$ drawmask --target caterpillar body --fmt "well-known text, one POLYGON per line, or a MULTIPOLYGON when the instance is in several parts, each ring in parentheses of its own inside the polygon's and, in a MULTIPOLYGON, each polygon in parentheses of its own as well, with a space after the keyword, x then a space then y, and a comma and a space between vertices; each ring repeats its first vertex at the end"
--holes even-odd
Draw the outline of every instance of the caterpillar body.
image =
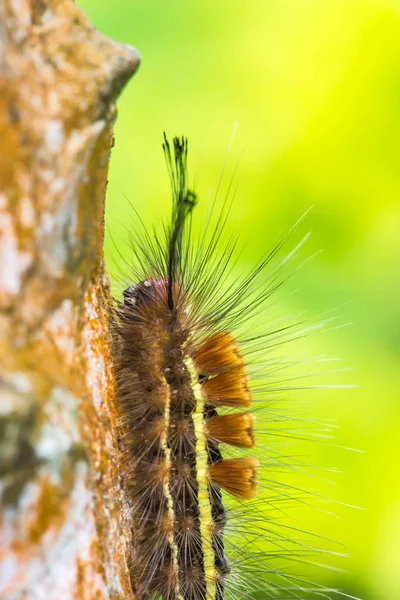
MULTIPOLYGON (((281 284, 275 269, 260 286, 256 283, 280 248, 280 243, 248 274, 229 289, 224 288, 236 240, 230 239, 225 246, 222 259, 215 253, 225 221, 221 215, 211 233, 194 246, 191 231, 191 217, 198 198, 187 185, 187 139, 174 137, 172 148, 166 138, 163 145, 171 180, 173 201, 171 224, 165 226, 161 235, 144 230, 135 240, 133 274, 136 283, 125 288, 122 301, 117 301, 114 313, 114 330, 118 411, 121 417, 122 470, 124 486, 132 508, 132 542, 129 567, 135 600, 223 600, 246 597, 263 588, 267 598, 297 598, 307 589, 304 583, 283 576, 280 582, 278 570, 270 569, 272 581, 263 583, 262 552, 254 552, 252 563, 245 566, 248 576, 236 573, 238 560, 248 540, 247 524, 241 542, 230 539, 229 526, 236 527, 230 520, 231 507, 226 506, 229 495, 239 501, 239 507, 256 496, 259 461, 251 452, 255 444, 253 402, 247 363, 232 332, 244 313, 247 317, 281 284), (232 545, 237 559, 230 560, 232 545), (238 449, 229 455, 229 448, 238 449)), ((283 327, 261 337, 247 337, 254 345, 263 345, 263 339, 280 337, 283 327)))

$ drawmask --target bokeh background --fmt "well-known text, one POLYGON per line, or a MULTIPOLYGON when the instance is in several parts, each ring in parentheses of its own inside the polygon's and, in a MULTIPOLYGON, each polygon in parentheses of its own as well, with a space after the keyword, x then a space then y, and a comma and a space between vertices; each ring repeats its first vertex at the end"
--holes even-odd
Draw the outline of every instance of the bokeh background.
MULTIPOLYGON (((142 54, 142 66, 121 97, 109 181, 106 224, 122 254, 132 215, 131 203, 148 225, 169 212, 169 187, 160 145, 162 131, 189 136, 192 172, 196 173, 201 196, 216 188, 235 121, 239 124, 227 170, 229 179, 239 156, 238 189, 228 226, 236 226, 247 245, 236 269, 241 272, 263 252, 269 239, 291 226, 305 210, 314 205, 300 229, 313 231, 304 251, 305 255, 324 250, 296 274, 297 293, 283 294, 279 311, 316 316, 335 308, 338 319, 323 333, 300 340, 308 354, 341 357, 341 367, 353 367, 352 373, 327 374, 327 383, 358 384, 354 387, 298 392, 316 419, 334 419, 338 425, 333 443, 307 443, 302 449, 306 462, 323 467, 333 467, 342 472, 328 477, 336 482, 323 492, 337 501, 326 508, 337 516, 312 510, 302 516, 303 526, 342 543, 350 558, 329 560, 338 571, 319 573, 320 582, 340 587, 349 594, 368 600, 394 600, 400 597, 400 323, 399 316, 400 264, 400 4, 399 0, 205 0, 201 2, 149 0, 77 0, 99 30, 113 38, 136 46, 142 54), (335 329, 349 321, 351 326, 335 329)), ((112 275, 117 252, 108 234, 105 252, 112 275)))

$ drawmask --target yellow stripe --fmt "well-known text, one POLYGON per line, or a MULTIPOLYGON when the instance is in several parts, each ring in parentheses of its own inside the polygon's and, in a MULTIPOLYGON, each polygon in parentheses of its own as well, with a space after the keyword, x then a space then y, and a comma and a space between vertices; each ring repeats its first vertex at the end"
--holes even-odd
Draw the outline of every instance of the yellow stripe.
POLYGON ((212 514, 207 481, 207 472, 208 468, 207 459, 207 440, 204 429, 203 413, 204 407, 204 400, 201 387, 198 381, 198 376, 192 360, 189 357, 185 362, 191 377, 191 385, 196 401, 196 410, 192 415, 196 439, 196 469, 197 473, 200 531, 202 543, 206 589, 206 598, 209 600, 215 598, 215 578, 214 555, 212 544, 212 538, 210 526, 212 522, 212 514))
MULTIPOLYGON (((165 431, 160 440, 162 448, 164 452, 165 459, 168 470, 168 478, 164 483, 164 493, 167 503, 167 509, 168 515, 173 525, 175 521, 175 517, 173 507, 173 501, 170 490, 170 478, 171 456, 171 451, 167 444, 167 438, 170 421, 170 392, 167 383, 164 378, 165 389, 166 388, 165 408, 164 412, 165 424, 165 431)), ((177 600, 184 600, 179 589, 179 575, 178 552, 178 548, 174 536, 173 528, 171 532, 168 536, 168 541, 171 548, 173 565, 177 576, 177 583, 175 591, 177 600)))

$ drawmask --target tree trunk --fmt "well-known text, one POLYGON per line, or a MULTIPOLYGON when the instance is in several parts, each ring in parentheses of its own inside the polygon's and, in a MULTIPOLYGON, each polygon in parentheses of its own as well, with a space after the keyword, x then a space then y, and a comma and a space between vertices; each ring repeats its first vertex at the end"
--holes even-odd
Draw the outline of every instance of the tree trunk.
POLYGON ((117 95, 139 65, 138 53, 132 48, 114 42, 99 34, 71 0, 0 0, 0 453, 1 532, 0 537, 0 597, 9 600, 34 599, 50 600, 132 598, 127 570, 128 510, 119 482, 116 423, 113 401, 114 389, 108 320, 110 293, 103 257, 104 201, 117 95))

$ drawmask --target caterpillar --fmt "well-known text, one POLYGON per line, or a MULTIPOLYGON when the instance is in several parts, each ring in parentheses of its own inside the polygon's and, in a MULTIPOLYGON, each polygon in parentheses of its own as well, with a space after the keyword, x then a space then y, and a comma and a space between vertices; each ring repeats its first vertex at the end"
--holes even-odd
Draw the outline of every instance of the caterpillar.
MULTIPOLYGON (((259 462, 255 428, 256 410, 265 405, 266 390, 259 372, 251 379, 251 363, 244 357, 280 344, 287 328, 283 324, 258 335, 253 331, 251 317, 282 283, 278 268, 271 265, 286 241, 281 241, 246 275, 233 282, 230 271, 236 246, 236 236, 229 238, 219 253, 226 217, 224 210, 195 243, 192 222, 193 213, 198 201, 195 191, 188 186, 187 165, 188 144, 186 139, 175 137, 171 146, 164 134, 163 147, 172 188, 172 221, 163 227, 161 233, 144 228, 134 237, 131 283, 124 289, 122 299, 114 301, 114 349, 116 364, 117 406, 120 417, 122 480, 132 511, 132 538, 129 561, 132 589, 136 600, 223 600, 249 597, 260 589, 266 598, 299 598, 309 591, 326 596, 321 585, 308 586, 302 578, 287 575, 270 565, 269 560, 297 556, 295 544, 276 534, 268 517, 257 505, 259 462), (274 552, 263 551, 263 537, 275 546, 274 552), (246 503, 253 507, 246 517, 246 503), (234 334, 235 330, 241 333, 241 342, 234 334), (256 399, 264 395, 264 404, 256 399)), ((286 492, 270 484, 271 494, 266 507, 287 497, 286 492)))

